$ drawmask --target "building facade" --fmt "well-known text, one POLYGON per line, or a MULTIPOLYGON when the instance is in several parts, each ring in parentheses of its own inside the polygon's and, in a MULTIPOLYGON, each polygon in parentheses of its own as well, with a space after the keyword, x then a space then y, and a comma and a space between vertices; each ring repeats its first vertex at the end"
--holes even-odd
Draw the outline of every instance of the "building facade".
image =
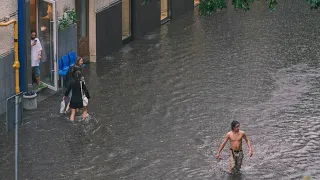
POLYGON ((184 13, 193 9, 199 0, 149 0, 145 5, 142 0, 125 0, 119 1, 116 0, 112 1, 98 0, 97 3, 96 18, 96 54, 97 58, 102 58, 111 53, 116 51, 124 44, 136 39, 140 38, 148 32, 160 27, 164 23, 177 18, 184 13))
MULTIPOLYGON (((35 29, 43 49, 41 71, 41 80, 50 88, 54 90, 58 90, 58 83, 57 66, 56 61, 58 57, 70 51, 77 50, 77 26, 75 25, 69 27, 64 30, 59 30, 59 23, 58 19, 63 15, 65 9, 76 9, 76 0, 67 1, 57 0, 25 0, 25 19, 24 23, 25 37, 25 50, 24 57, 19 57, 19 61, 22 66, 22 61, 27 65, 20 67, 20 81, 26 84, 20 86, 21 91, 27 91, 25 87, 32 84, 32 80, 30 56, 30 31, 35 29)), ((0 27, 0 78, 1 93, 0 94, 0 115, 6 111, 6 102, 7 98, 15 94, 15 83, 14 70, 12 67, 14 59, 13 50, 13 25, 3 27, 3 26, 0 27)), ((18 0, 5 0, 0 3, 0 22, 5 22, 6 19, 18 19, 18 0)))
MULTIPOLYGON (((164 23, 177 18, 182 14, 193 9, 200 0, 150 0, 145 5, 142 0, 24 0, 25 10, 24 14, 25 19, 24 26, 25 35, 24 42, 25 44, 24 55, 18 59, 24 62, 25 66, 20 68, 20 81, 22 81, 21 90, 26 92, 32 83, 30 56, 30 30, 36 30, 43 48, 41 63, 41 81, 46 84, 49 88, 55 91, 59 90, 59 80, 57 60, 69 52, 74 51, 79 55, 92 62, 104 57, 118 50, 125 44, 141 37, 147 33, 159 27, 164 23), (72 16, 76 17, 77 21, 66 23, 72 16)), ((0 114, 6 111, 6 99, 14 94, 14 69, 12 68, 13 60, 13 24, 6 27, 0 27, 0 84, 1 88, 0 99, 0 114)), ((3 0, 0 4, 0 22, 4 22, 6 17, 17 19, 18 5, 18 0, 3 0)))

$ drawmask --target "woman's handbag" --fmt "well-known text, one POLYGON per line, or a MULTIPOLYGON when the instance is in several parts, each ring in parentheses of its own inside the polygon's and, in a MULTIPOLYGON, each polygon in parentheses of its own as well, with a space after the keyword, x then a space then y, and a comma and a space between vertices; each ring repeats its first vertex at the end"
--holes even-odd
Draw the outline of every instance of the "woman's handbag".
POLYGON ((88 99, 84 92, 83 93, 83 88, 82 83, 85 83, 82 81, 80 81, 81 91, 82 96, 83 104, 84 107, 88 106, 88 99))

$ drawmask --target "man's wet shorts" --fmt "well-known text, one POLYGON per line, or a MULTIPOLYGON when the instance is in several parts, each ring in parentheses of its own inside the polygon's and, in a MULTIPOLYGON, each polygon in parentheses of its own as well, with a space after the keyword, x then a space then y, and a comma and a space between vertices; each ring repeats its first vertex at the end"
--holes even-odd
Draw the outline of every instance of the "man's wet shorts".
POLYGON ((243 155, 243 151, 241 150, 234 150, 230 149, 229 161, 230 161, 229 165, 230 165, 229 167, 233 169, 234 167, 236 170, 240 170, 242 163, 243 155))
POLYGON ((32 67, 32 68, 34 76, 38 77, 39 75, 40 77, 40 67, 39 66, 36 66, 32 67))

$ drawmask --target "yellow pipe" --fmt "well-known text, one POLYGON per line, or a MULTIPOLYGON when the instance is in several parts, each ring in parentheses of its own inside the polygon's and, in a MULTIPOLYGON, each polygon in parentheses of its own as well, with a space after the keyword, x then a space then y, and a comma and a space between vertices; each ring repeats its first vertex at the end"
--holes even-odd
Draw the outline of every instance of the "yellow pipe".
POLYGON ((19 74, 20 62, 18 60, 18 24, 16 19, 12 19, 12 20, 3 23, 2 21, 0 24, 0 26, 7 26, 13 23, 14 25, 14 60, 13 67, 15 70, 15 90, 16 94, 20 93, 19 78, 19 74))

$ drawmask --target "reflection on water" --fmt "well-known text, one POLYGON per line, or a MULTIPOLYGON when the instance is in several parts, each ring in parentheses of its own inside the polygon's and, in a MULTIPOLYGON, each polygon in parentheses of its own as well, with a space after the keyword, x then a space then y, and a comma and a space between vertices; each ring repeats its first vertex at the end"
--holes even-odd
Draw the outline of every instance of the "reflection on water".
MULTIPOLYGON (((136 41, 127 45, 117 53, 87 66, 87 82, 92 98, 89 103, 90 120, 73 125, 58 114, 60 95, 53 96, 40 104, 39 110, 25 113, 25 123, 20 132, 21 177, 28 179, 178 179, 188 180, 219 179, 255 180, 260 179, 303 179, 304 175, 316 179, 320 179, 319 132, 320 127, 319 94, 320 67, 316 61, 320 58, 319 47, 319 37, 313 35, 315 29, 319 29, 319 17, 313 11, 309 11, 305 3, 297 0, 282 0, 274 14, 265 10, 265 2, 260 1, 254 4, 251 11, 244 13, 229 9, 216 14, 208 18, 200 18, 196 15, 188 14, 163 26, 158 30, 145 36, 143 40, 136 41), (230 128, 230 122, 235 119, 241 122, 241 127, 252 141, 254 153, 252 159, 247 156, 247 145, 243 147, 245 155, 241 173, 231 175, 227 173, 228 161, 227 146, 222 153, 222 160, 217 160, 214 155, 224 135, 230 128)), ((13 135, 1 134, 0 139, 5 145, 1 145, 0 174, 7 179, 13 179, 13 135)))

